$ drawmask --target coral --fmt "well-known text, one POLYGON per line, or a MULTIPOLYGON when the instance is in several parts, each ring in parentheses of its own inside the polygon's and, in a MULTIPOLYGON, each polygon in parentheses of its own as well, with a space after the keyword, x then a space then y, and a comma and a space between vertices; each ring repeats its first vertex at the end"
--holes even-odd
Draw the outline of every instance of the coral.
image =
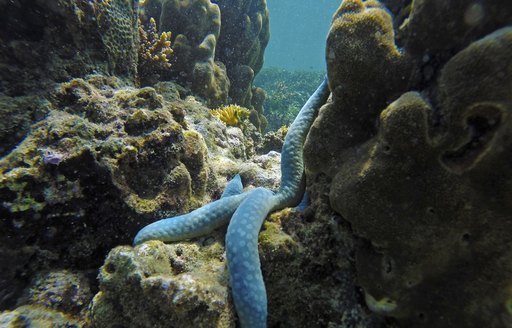
POLYGON ((0 313, 0 322, 1 326, 7 328, 30 327, 75 327, 79 328, 84 327, 83 321, 81 321, 54 310, 49 309, 45 307, 33 305, 25 305, 19 307, 12 311, 7 311, 0 313))
POLYGON ((48 104, 44 99, 31 96, 16 97, 0 96, 0 106, 2 110, 0 114, 0 156, 4 156, 9 152, 29 133, 31 124, 45 116, 45 114, 49 111, 48 104))
POLYGON ((161 79, 173 79, 189 85, 195 94, 204 98, 210 107, 215 107, 226 104, 230 85, 224 64, 216 61, 215 52, 220 31, 221 19, 219 8, 217 4, 213 4, 208 0, 179 1, 175 0, 147 0, 143 6, 144 14, 141 19, 145 22, 154 17, 159 31, 172 31, 174 36, 173 47, 174 53, 173 70, 162 72, 161 79))
POLYGON ((117 75, 127 75, 135 79, 137 69, 137 50, 139 43, 138 10, 138 6, 133 6, 139 1, 125 0, 99 0, 93 4, 97 23, 100 34, 107 51, 109 59, 109 70, 117 75))
POLYGON ((99 1, 66 0, 44 1, 21 0, 16 2, 0 2, 0 37, 3 45, 0 50, 0 91, 5 95, 14 97, 26 95, 43 95, 52 90, 55 84, 75 78, 82 78, 91 73, 114 74, 128 83, 133 83, 135 79, 138 39, 136 0, 104 0, 99 1))
MULTIPOLYGON (((223 230, 191 242, 164 244, 154 241, 132 248, 123 246, 113 249, 100 271, 100 291, 92 305, 91 312, 92 323, 99 327, 109 327, 115 324, 131 323, 158 327, 163 325, 161 318, 174 318, 178 327, 197 327, 202 317, 214 318, 203 326, 223 326, 232 327, 236 326, 234 310, 227 302, 228 286, 223 253, 223 230), (209 288, 209 295, 220 296, 221 302, 215 302, 205 297, 204 288, 209 288), (222 325, 217 319, 218 311, 227 311, 222 325), (194 311, 205 298, 210 305, 194 311), (195 298, 185 292, 193 288, 199 297, 195 298), (179 286, 175 288, 152 288, 158 284, 165 286, 179 286), (173 300, 182 295, 179 305, 173 300), (180 321, 183 316, 191 321, 180 321), (141 278, 141 284, 132 282, 141 278), (219 309, 219 305, 229 307, 219 309)), ((328 325, 344 327, 383 327, 383 321, 371 314, 358 304, 359 293, 353 286, 353 271, 350 256, 354 246, 353 237, 344 230, 344 223, 340 216, 328 210, 328 205, 323 203, 320 207, 302 214, 290 209, 272 214, 266 221, 259 237, 260 253, 269 302, 269 327, 282 326, 301 327, 305 321, 312 327, 319 328, 328 325)), ((257 159, 258 168, 248 168, 247 162, 242 168, 242 178, 247 184, 274 187, 279 184, 279 154, 275 153, 257 159), (274 186, 268 184, 271 180, 275 182, 274 186)), ((314 190, 315 193, 325 194, 326 190, 314 190)))
POLYGON ((222 16, 222 24, 219 38, 217 55, 219 60, 225 64, 231 84, 229 95, 234 103, 247 107, 252 107, 252 84, 254 77, 261 69, 263 62, 263 55, 270 36, 269 25, 269 15, 265 0, 238 0, 234 3, 221 1, 218 3, 222 16))
POLYGON ((318 155, 310 157, 312 162, 308 163, 311 168, 320 172, 336 167, 336 159, 343 150, 370 137, 375 133, 373 117, 401 91, 405 91, 414 80, 414 68, 411 59, 407 53, 396 47, 394 40, 394 33, 391 15, 377 1, 367 2, 351 0, 343 2, 334 16, 327 40, 326 58, 328 71, 329 84, 332 90, 336 105, 327 105, 337 109, 322 111, 312 130, 315 137, 328 138, 342 131, 351 137, 338 141, 318 144, 306 143, 306 152, 309 146, 316 149, 310 150, 318 155), (379 92, 367 92, 378 88, 379 92))
POLYGON ((254 75, 260 71, 263 61, 263 53, 269 38, 268 13, 265 1, 259 0, 247 0, 235 5, 222 2, 212 3, 208 0, 179 1, 175 0, 148 0, 143 3, 143 21, 148 21, 151 16, 155 18, 159 31, 173 31, 175 37, 173 44, 175 62, 173 71, 162 75, 164 79, 172 79, 189 84, 194 92, 205 99, 209 107, 213 108, 227 103, 229 93, 230 102, 239 104, 248 108, 254 108, 262 116, 261 96, 252 97, 254 75))
POLYGON ((262 88, 254 87, 252 90, 252 96, 251 103, 253 107, 251 111, 251 115, 249 119, 252 124, 257 128, 260 133, 264 132, 268 122, 267 121, 263 114, 264 110, 263 105, 265 101, 266 93, 262 88))
POLYGON ((321 180, 327 194, 311 193, 314 204, 328 195, 327 203, 351 226, 344 232, 359 240, 355 250, 356 277, 370 310, 393 319, 389 321, 400 327, 501 327, 510 325, 510 313, 507 309, 510 296, 512 258, 509 215, 512 196, 510 162, 510 83, 512 74, 509 55, 512 48, 510 26, 494 31, 512 20, 512 12, 500 0, 485 4, 485 13, 501 12, 497 15, 485 15, 477 28, 473 23, 479 13, 467 2, 413 1, 404 22, 394 22, 383 6, 376 1, 345 0, 334 18, 328 38, 327 57, 329 82, 333 95, 331 102, 323 107, 309 134, 305 147, 306 170, 310 188, 315 190, 321 180), (452 22, 448 31, 446 21, 452 22))
POLYGON ((277 130, 277 134, 281 136, 284 139, 286 136, 288 132, 289 128, 288 126, 282 126, 277 130))
POLYGON ((152 84, 151 81, 157 81, 159 77, 159 72, 163 70, 169 70, 172 66, 170 61, 173 51, 171 48, 171 32, 162 32, 159 36, 158 34, 155 20, 151 17, 148 25, 145 29, 140 23, 139 30, 140 43, 138 51, 138 64, 137 68, 138 78, 142 85, 152 84))
POLYGON ((0 314, 0 325, 4 327, 37 326, 67 326, 82 327, 84 323, 87 306, 91 300, 93 295, 90 290, 89 281, 83 274, 66 271, 54 271, 52 272, 43 272, 37 275, 25 290, 23 297, 18 300, 17 308, 11 311, 6 311, 0 314))
POLYGON ((228 126, 236 126, 240 127, 244 125, 244 121, 248 119, 250 115, 250 111, 246 108, 236 105, 228 105, 211 111, 212 115, 218 118, 228 126))
POLYGON ((280 151, 284 141, 286 135, 288 131, 288 127, 283 126, 276 131, 271 131, 265 134, 263 140, 261 144, 257 150, 260 153, 267 153, 270 151, 280 151))
MULTIPOLYGON (((277 131, 281 126, 291 124, 291 123, 303 104, 308 98, 325 76, 323 72, 303 71, 290 71, 278 68, 263 68, 256 77, 254 83, 258 88, 253 88, 253 105, 255 109, 259 107, 260 102, 263 101, 265 106, 264 111, 264 119, 260 114, 260 119, 269 120, 268 131, 277 131), (259 90, 260 88, 266 90, 266 94, 262 94, 259 90)), ((261 112, 258 108, 258 113, 263 114, 263 109, 261 106, 261 112)))

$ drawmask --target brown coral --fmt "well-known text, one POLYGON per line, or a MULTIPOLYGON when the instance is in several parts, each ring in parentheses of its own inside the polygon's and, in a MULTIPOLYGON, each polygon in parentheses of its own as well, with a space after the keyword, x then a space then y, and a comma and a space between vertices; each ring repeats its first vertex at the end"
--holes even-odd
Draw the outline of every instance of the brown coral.
MULTIPOLYGON (((403 24, 394 24, 384 7, 376 1, 347 0, 342 3, 330 30, 327 53, 330 86, 333 90, 333 100, 322 108, 306 143, 305 156, 308 178, 314 189, 317 180, 328 179, 329 205, 351 225, 351 233, 361 239, 355 253, 358 283, 364 288, 367 305, 372 311, 395 318, 398 325, 405 327, 502 327, 510 325, 512 313, 509 309, 512 262, 510 224, 512 189, 510 165, 511 131, 510 109, 512 30, 506 27, 486 35, 488 28, 499 26, 504 19, 512 21, 512 11, 499 0, 485 4, 489 13, 501 10, 499 17, 487 16, 481 29, 463 22, 460 7, 467 8, 465 1, 431 1, 435 6, 426 6, 427 1, 413 1, 409 21, 403 24), (402 48, 396 48, 393 27, 398 25, 410 34, 400 40, 402 48), (456 25, 451 34, 446 32, 446 20, 456 25)), ((324 195, 318 194, 312 198, 320 201, 324 195)))

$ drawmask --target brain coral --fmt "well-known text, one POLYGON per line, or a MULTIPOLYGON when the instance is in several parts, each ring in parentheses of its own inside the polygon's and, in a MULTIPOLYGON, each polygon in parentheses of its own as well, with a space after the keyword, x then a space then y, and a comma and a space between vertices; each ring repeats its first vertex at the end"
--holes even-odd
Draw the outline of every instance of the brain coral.
POLYGON ((499 28, 512 21, 512 10, 501 1, 486 2, 481 9, 485 12, 477 29, 470 22, 475 9, 465 1, 441 2, 413 1, 402 24, 396 22, 383 5, 376 1, 344 0, 334 18, 327 44, 328 74, 333 100, 322 108, 305 144, 305 157, 309 183, 313 187, 321 178, 329 181, 329 204, 351 224, 351 233, 361 239, 355 254, 358 284, 363 287, 368 307, 375 312, 394 318, 400 327, 508 327, 511 321, 512 225, 512 175, 510 169, 512 142, 511 97, 512 83, 512 31, 510 27, 499 28), (448 20, 457 26, 449 33, 443 32, 448 20))

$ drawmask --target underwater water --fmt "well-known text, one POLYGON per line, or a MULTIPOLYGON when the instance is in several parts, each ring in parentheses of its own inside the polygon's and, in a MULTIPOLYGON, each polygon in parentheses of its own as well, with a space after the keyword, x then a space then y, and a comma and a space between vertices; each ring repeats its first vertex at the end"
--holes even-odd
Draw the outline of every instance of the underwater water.
POLYGON ((325 71, 325 38, 329 29, 332 17, 339 5, 339 1, 335 0, 319 0, 314 2, 307 0, 268 0, 267 3, 270 15, 270 28, 272 36, 265 52, 265 60, 264 67, 267 68, 275 67, 290 70, 304 70, 325 71))
POLYGON ((111 328, 186 328, 190 327, 293 328, 357 327, 370 328, 510 328, 512 319, 512 0, 0 0, 0 328, 36 327, 111 328))

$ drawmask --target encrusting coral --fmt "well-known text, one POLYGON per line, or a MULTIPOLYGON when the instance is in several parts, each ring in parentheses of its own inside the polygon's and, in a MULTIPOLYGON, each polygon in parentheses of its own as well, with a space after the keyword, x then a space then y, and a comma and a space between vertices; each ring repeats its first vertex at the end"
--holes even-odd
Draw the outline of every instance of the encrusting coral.
POLYGON ((141 24, 139 24, 139 34, 140 40, 138 52, 138 61, 137 72, 139 81, 141 85, 154 84, 154 82, 158 81, 159 73, 163 70, 168 70, 172 67, 170 60, 173 53, 171 46, 171 32, 163 32, 159 35, 157 31, 156 21, 151 17, 146 28, 141 24))

